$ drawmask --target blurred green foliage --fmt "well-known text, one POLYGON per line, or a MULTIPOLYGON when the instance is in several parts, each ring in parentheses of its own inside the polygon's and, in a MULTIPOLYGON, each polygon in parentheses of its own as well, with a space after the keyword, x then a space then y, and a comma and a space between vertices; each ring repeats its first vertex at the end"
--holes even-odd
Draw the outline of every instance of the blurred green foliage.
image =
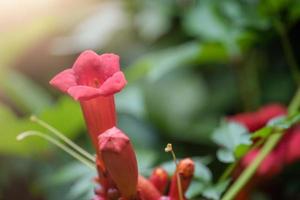
MULTIPOLYGON (((283 37, 278 33, 277 23, 283 27, 288 36, 296 57, 299 58, 300 2, 296 0, 223 0, 180 0, 176 1, 168 0, 129 0, 121 3, 122 11, 126 13, 128 26, 126 30, 111 34, 117 35, 105 46, 98 47, 99 53, 106 51, 117 52, 121 56, 128 85, 116 98, 117 107, 119 115, 119 125, 131 138, 136 149, 141 173, 148 175, 153 167, 171 159, 168 154, 162 154, 164 146, 167 142, 172 142, 179 157, 210 155, 210 159, 196 158, 196 177, 188 193, 188 197, 214 199, 218 199, 228 183, 228 179, 218 185, 215 181, 226 165, 215 161, 215 153, 221 145, 222 150, 217 154, 224 160, 242 155, 245 149, 245 140, 231 141, 230 137, 236 138, 236 134, 242 136, 239 128, 218 127, 221 117, 239 112, 253 110, 267 102, 274 101, 285 103, 289 101, 297 85, 293 79, 281 42, 283 37), (218 136, 214 143, 210 137, 220 129, 225 129, 226 137, 218 136), (239 146, 239 152, 233 152, 234 147, 239 146)), ((92 192, 91 173, 77 164, 71 164, 68 156, 58 152, 44 141, 35 138, 17 142, 15 138, 20 132, 31 129, 45 131, 27 119, 31 114, 35 114, 86 148, 91 149, 87 136, 79 104, 68 97, 61 97, 45 86, 49 81, 30 76, 31 69, 24 73, 15 62, 18 58, 20 49, 24 49, 37 33, 32 30, 30 37, 19 37, 18 44, 10 45, 0 64, 8 67, 1 67, 0 90, 0 153, 3 158, 0 162, 0 176, 4 177, 0 183, 0 193, 6 194, 22 176, 26 181, 29 186, 21 195, 27 195, 29 199, 58 199, 88 199, 92 192), (30 164, 24 166, 27 170, 9 167, 10 164, 21 165, 27 162, 35 164, 35 168, 30 164), (19 172, 17 177, 10 178, 4 175, 19 172), (30 173, 34 174, 34 178, 28 178, 30 173), (17 67, 8 70, 13 64, 17 67)), ((286 192, 288 185, 277 192, 280 199, 295 199, 299 192, 286 192)), ((43 60, 44 65, 54 65, 48 60, 43 60)), ((259 136, 268 134, 266 129, 261 131, 259 136)), ((90 41, 73 41, 79 44, 90 41)), ((271 199, 269 195, 264 195, 264 199, 271 199)), ((52 26, 54 22, 44 20, 52 26)), ((87 29, 92 33, 93 26, 87 29)), ((3 41, 7 35, 1 35, 3 41)), ((57 69, 51 69, 51 75, 57 69)), ((161 164, 169 169, 168 164, 161 164)), ((93 9, 95 15, 99 10, 93 9)), ((68 61, 67 67, 73 64, 68 61)), ((282 177, 282 182, 288 181, 282 177)), ((42 28, 45 32, 50 30, 42 28)))

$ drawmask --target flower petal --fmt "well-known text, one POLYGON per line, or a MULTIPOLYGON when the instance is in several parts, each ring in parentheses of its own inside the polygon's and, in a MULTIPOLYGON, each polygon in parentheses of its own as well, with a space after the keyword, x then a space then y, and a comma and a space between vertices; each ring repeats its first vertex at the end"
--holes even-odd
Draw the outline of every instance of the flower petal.
POLYGON ((120 71, 120 66, 119 61, 120 59, 118 55, 110 53, 106 53, 106 54, 99 55, 100 62, 103 69, 104 74, 108 75, 106 76, 111 76, 118 71, 120 71))
POLYGON ((87 86, 76 86, 69 88, 67 91, 75 100, 82 101, 88 100, 98 96, 102 94, 101 93, 99 89, 87 86))
POLYGON ((113 94, 118 92, 124 88, 127 83, 127 82, 123 73, 124 72, 119 71, 114 74, 103 83, 99 89, 101 90, 101 94, 104 96, 112 95, 113 94))
POLYGON ((74 69, 75 74, 85 74, 86 71, 87 73, 90 69, 97 68, 100 64, 99 55, 93 51, 91 50, 87 50, 83 52, 82 52, 76 60, 73 66, 73 71, 74 69))
POLYGON ((77 85, 76 80, 74 73, 75 72, 71 69, 66 69, 58 74, 53 78, 51 79, 50 84, 55 87, 59 89, 64 92, 66 92, 69 88, 77 85))
POLYGON ((91 50, 87 50, 80 54, 80 55, 75 62, 73 66, 73 69, 78 79, 78 84, 83 85, 93 86, 94 80, 97 80, 101 84, 116 73, 116 72, 120 71, 119 60, 119 56, 114 54, 105 54, 99 55, 91 50))

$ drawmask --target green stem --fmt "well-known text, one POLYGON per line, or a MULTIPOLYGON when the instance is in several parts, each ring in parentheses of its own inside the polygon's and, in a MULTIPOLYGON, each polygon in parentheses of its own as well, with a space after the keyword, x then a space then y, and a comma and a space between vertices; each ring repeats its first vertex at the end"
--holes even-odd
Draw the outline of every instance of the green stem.
MULTIPOLYGON (((232 200, 236 195, 243 187, 249 180, 252 177, 256 170, 264 159, 273 149, 280 140, 284 134, 280 132, 276 132, 269 137, 264 145, 261 149, 259 154, 257 155, 253 161, 242 173, 236 181, 232 185, 224 195, 222 200, 232 200)), ((298 67, 297 62, 292 51, 292 47, 289 41, 287 33, 284 26, 280 20, 275 20, 274 23, 275 27, 280 35, 283 48, 286 58, 288 64, 290 68, 293 78, 298 86, 300 83, 300 72, 298 67)), ((288 108, 288 114, 290 115, 294 113, 299 109, 300 101, 300 88, 299 88, 288 108)))
POLYGON ((225 194, 222 200, 232 200, 240 190, 249 180, 255 172, 256 170, 264 159, 272 150, 276 145, 281 138, 283 134, 281 133, 273 133, 264 145, 261 150, 259 154, 254 160, 243 172, 238 179, 230 188, 225 194))
POLYGON ((294 97, 291 102, 288 108, 288 113, 291 115, 295 114, 299 109, 300 99, 300 88, 298 88, 298 89, 295 96, 294 97))
POLYGON ((178 163, 174 150, 173 152, 172 144, 170 143, 168 143, 165 149, 166 152, 171 152, 175 166, 176 166, 175 174, 176 174, 177 187, 179 196, 179 200, 184 200, 184 198, 183 194, 181 180, 180 175, 181 174, 177 173, 178 167, 178 163))
POLYGON ((26 131, 28 132, 24 132, 17 136, 17 140, 22 140, 30 136, 35 136, 40 137, 57 146, 66 152, 70 155, 84 164, 93 170, 95 169, 95 165, 85 158, 72 149, 67 146, 59 141, 43 133, 36 131, 26 131))
POLYGON ((229 165, 227 167, 223 173, 218 180, 218 183, 225 181, 231 174, 232 172, 235 168, 238 162, 237 160, 236 162, 232 163, 229 165))
POLYGON ((289 65, 292 76, 294 80, 298 87, 300 84, 300 73, 298 65, 295 57, 293 53, 291 44, 289 40, 288 35, 286 31, 286 27, 284 25, 279 19, 275 19, 274 24, 275 27, 280 35, 281 41, 286 59, 288 65, 289 65))
POLYGON ((68 138, 63 134, 53 127, 45 122, 39 119, 35 116, 32 116, 30 117, 31 121, 38 123, 41 126, 45 128, 54 134, 71 147, 79 153, 88 159, 93 162, 95 162, 95 157, 76 144, 71 140, 68 138))
MULTIPOLYGON (((255 158, 252 162, 242 173, 239 177, 236 182, 233 183, 233 184, 224 195, 222 199, 223 200, 232 200, 236 195, 243 187, 249 180, 253 175, 260 164, 264 159, 273 149, 280 140, 281 138, 284 134, 280 132, 275 132, 277 133, 274 133, 269 137, 257 156, 255 158)), ((298 110, 300 105, 300 87, 297 91, 288 108, 288 114, 290 115, 298 110)))
MULTIPOLYGON (((228 165, 224 172, 220 177, 218 180, 218 184, 219 183, 226 180, 231 174, 235 168, 238 163, 239 163, 240 159, 236 160, 233 164, 232 162, 230 165, 228 165)), ((260 146, 264 143, 265 139, 261 139, 255 143, 254 144, 254 145, 245 152, 244 155, 246 155, 246 154, 254 149, 258 148, 260 146)))

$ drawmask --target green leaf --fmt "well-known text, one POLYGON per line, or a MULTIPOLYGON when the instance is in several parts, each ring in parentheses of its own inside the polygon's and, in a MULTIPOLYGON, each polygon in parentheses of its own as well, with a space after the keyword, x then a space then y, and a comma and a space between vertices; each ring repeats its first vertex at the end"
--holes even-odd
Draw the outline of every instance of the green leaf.
POLYGON ((184 66, 192 61, 196 59, 199 51, 199 44, 196 42, 190 42, 176 47, 172 47, 164 50, 156 51, 155 53, 149 54, 136 61, 133 65, 129 66, 125 71, 126 77, 129 82, 133 82, 143 77, 147 77, 148 79, 153 81, 158 79, 171 70, 180 66, 184 66))
POLYGON ((190 66, 190 65, 195 63, 199 64, 208 63, 225 63, 229 60, 229 56, 225 48, 221 44, 215 43, 210 43, 200 44, 194 41, 193 42, 185 43, 178 46, 171 47, 167 49, 155 51, 155 53, 151 53, 141 58, 128 67, 125 71, 126 76, 127 80, 131 83, 142 78, 146 78, 150 81, 154 81, 159 79, 164 76, 171 71, 177 68, 190 66))
POLYGON ((223 44, 217 43, 201 43, 199 46, 199 53, 197 59, 196 59, 198 64, 213 63, 226 63, 230 60, 229 55, 226 49, 223 44))
POLYGON ((208 167, 206 165, 208 164, 204 164, 202 160, 204 159, 197 157, 192 157, 191 159, 193 160, 195 164, 195 168, 194 177, 195 179, 199 180, 204 183, 209 183, 211 182, 213 178, 212 173, 208 167))
POLYGON ((144 1, 143 3, 143 7, 139 9, 139 10, 136 17, 138 33, 142 36, 142 38, 147 40, 150 41, 154 41, 156 40, 168 31, 171 27, 172 13, 173 15, 174 9, 174 2, 172 1, 166 1, 154 0, 152 1, 144 1))
POLYGON ((257 33, 253 30, 265 30, 270 27, 270 21, 265 16, 261 16, 257 8, 257 3, 252 1, 244 2, 229 0, 225 1, 211 0, 203 0, 194 3, 189 9, 187 9, 183 18, 183 26, 187 34, 198 38, 205 42, 217 42, 222 44, 231 55, 240 55, 242 50, 247 50, 251 47, 250 43, 254 44, 255 38, 259 37, 257 33), (239 43, 242 38, 243 44, 239 43), (249 37, 245 37, 246 34, 249 37))
POLYGON ((265 0, 260 2, 260 10, 261 10, 263 14, 272 16, 280 14, 278 13, 283 10, 289 6, 291 1, 289 0, 265 0))
POLYGON ((136 154, 137 160, 139 164, 138 166, 139 170, 139 173, 143 174, 144 176, 148 176, 151 174, 152 170, 152 168, 154 164, 157 159, 158 155, 152 150, 152 151, 148 149, 148 150, 138 148, 140 149, 136 149, 136 154))
POLYGON ((143 91, 141 86, 140 88, 141 83, 137 82, 136 83, 127 85, 122 91, 122 92, 116 94, 115 98, 116 102, 116 106, 118 113, 124 113, 132 115, 138 118, 142 118, 146 116, 145 104, 143 96, 143 91))
POLYGON ((206 187, 208 186, 204 183, 200 181, 192 181, 186 193, 186 195, 187 199, 191 199, 195 198, 201 194, 202 194, 205 189, 205 187, 206 187))
POLYGON ((219 161, 226 163, 231 163, 235 161, 235 157, 232 151, 229 150, 224 148, 222 148, 218 150, 217 153, 217 157, 219 161))
POLYGON ((22 74, 16 71, 11 70, 5 73, 5 76, 2 75, 0 79, 0 89, 4 90, 5 94, 15 105, 18 108, 24 112, 34 113, 38 113, 51 104, 52 100, 51 96, 41 87, 36 83, 31 80, 22 74))
POLYGON ((267 138, 271 133, 272 135, 273 130, 284 130, 288 129, 298 122, 300 122, 300 113, 296 113, 290 116, 281 116, 270 119, 266 126, 253 133, 251 136, 252 139, 263 138, 267 138))
POLYGON ((247 153, 250 148, 250 145, 247 145, 242 144, 238 145, 235 149, 234 154, 235 158, 237 158, 237 159, 241 158, 247 153))
MULTIPOLYGON (((35 130, 45 132, 43 128, 34 123, 29 120, 29 116, 22 118, 18 118, 14 112, 4 105, 0 103, 0 125, 1 129, 0 140, 0 152, 6 154, 10 154, 25 155, 34 154, 46 151, 49 147, 49 144, 39 138, 31 138, 24 141, 17 141, 16 136, 25 131, 30 130, 35 130)), ((79 105, 74 101, 69 98, 61 98, 56 104, 49 107, 42 112, 39 117, 62 132, 68 137, 72 139, 80 133, 80 130, 83 130, 84 124, 81 113, 79 105)))
POLYGON ((252 143, 248 130, 241 124, 233 122, 230 122, 222 121, 220 127, 215 130, 212 136, 212 140, 216 143, 222 147, 218 150, 217 155, 218 159, 222 162, 228 163, 236 161, 235 160, 235 152, 236 148, 240 145, 245 145, 250 146, 252 143))
POLYGON ((228 186, 230 182, 230 180, 226 180, 226 181, 221 182, 215 185, 210 186, 206 188, 205 189, 202 194, 205 197, 209 199, 215 200, 219 200, 220 199, 222 194, 228 186))
POLYGON ((230 28, 226 23, 225 19, 219 15, 216 11, 215 2, 213 1, 202 1, 201 3, 197 3, 197 5, 192 7, 186 14, 183 25, 188 33, 204 38, 205 40, 209 40, 218 41, 223 40, 226 38, 230 37, 230 28))
POLYGON ((93 178, 96 177, 96 170, 92 171, 81 164, 76 162, 77 163, 72 163, 67 165, 60 168, 53 174, 44 176, 41 180, 42 186, 46 188, 52 192, 50 193, 61 193, 59 195, 61 199, 79 200, 82 199, 91 199, 94 193, 93 190, 94 189, 93 178), (54 188, 63 188, 66 186, 68 187, 68 192, 62 193, 54 188))
POLYGON ((214 132, 212 137, 213 141, 219 145, 224 147, 230 150, 234 150, 237 146, 241 144, 245 144, 247 145, 251 144, 250 135, 246 127, 245 127, 241 124, 235 122, 231 122, 221 121, 221 126, 217 128, 214 132))
POLYGON ((195 130, 191 123, 194 119, 205 106, 207 103, 207 93, 208 93, 205 82, 199 74, 196 75, 190 71, 183 70, 179 70, 168 74, 167 76, 153 83, 148 84, 145 90, 145 105, 150 119, 158 126, 164 130, 162 134, 181 140, 193 142, 201 142, 202 136, 199 132, 195 130), (181 134, 183 133, 190 133, 188 134, 181 134))
POLYGON ((85 128, 83 117, 79 103, 70 98, 70 97, 65 96, 61 98, 53 105, 48 107, 41 112, 38 116, 43 120, 63 133, 67 136, 71 138, 74 138, 81 131, 85 129, 84 126, 85 128))
POLYGON ((273 128, 269 126, 266 126, 254 132, 251 136, 252 139, 261 138, 265 138, 269 136, 272 132, 273 128))
POLYGON ((18 119, 16 116, 9 108, 2 104, 0 104, 0 125, 1 129, 0 140, 0 152, 5 154, 9 154, 28 155, 29 153, 38 152, 44 150, 47 146, 47 142, 44 141, 38 138, 33 138, 29 140, 21 141, 21 142, 16 140, 17 135, 24 131, 31 129, 38 129, 38 126, 30 123, 28 119, 18 119))
POLYGON ((294 22, 298 22, 297 21, 300 17, 300 1, 296 0, 292 2, 294 3, 289 7, 289 17, 290 21, 294 22))
POLYGON ((296 113, 290 116, 282 116, 271 119, 268 123, 267 126, 269 126, 276 129, 281 129, 285 130, 289 128, 295 124, 296 123, 300 121, 300 113, 296 113))

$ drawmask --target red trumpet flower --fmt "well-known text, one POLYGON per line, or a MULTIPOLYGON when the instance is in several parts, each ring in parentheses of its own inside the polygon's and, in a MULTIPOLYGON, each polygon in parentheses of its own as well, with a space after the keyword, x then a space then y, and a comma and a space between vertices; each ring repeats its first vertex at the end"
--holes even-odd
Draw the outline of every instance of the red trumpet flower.
MULTIPOLYGON (((112 200, 116 199, 125 200, 132 200, 136 199, 145 200, 157 200, 161 198, 167 187, 169 181, 166 171, 160 168, 156 169, 150 178, 150 181, 141 176, 138 176, 138 171, 137 162, 134 150, 128 137, 120 130, 116 126, 116 115, 113 95, 123 89, 127 82, 123 74, 120 70, 119 61, 119 56, 112 54, 97 55, 94 51, 84 51, 77 59, 71 69, 66 69, 54 77, 50 82, 50 84, 71 96, 80 103, 90 136, 97 153, 96 163, 99 176, 94 180, 102 186, 95 190, 96 195, 95 200, 112 200)), ((187 189, 193 176, 194 170, 194 164, 192 160, 188 159, 183 159, 178 165, 172 181, 168 199, 179 200, 179 194, 176 176, 180 176, 181 189, 184 194, 187 189)))
POLYGON ((80 54, 71 69, 67 69, 56 75, 50 82, 50 84, 67 93, 76 100, 80 101, 80 102, 89 132, 96 150, 98 150, 98 135, 110 128, 116 125, 116 118, 114 100, 113 95, 121 90, 127 83, 123 73, 120 71, 119 62, 119 56, 112 54, 105 54, 99 55, 92 51, 88 50, 80 54))

